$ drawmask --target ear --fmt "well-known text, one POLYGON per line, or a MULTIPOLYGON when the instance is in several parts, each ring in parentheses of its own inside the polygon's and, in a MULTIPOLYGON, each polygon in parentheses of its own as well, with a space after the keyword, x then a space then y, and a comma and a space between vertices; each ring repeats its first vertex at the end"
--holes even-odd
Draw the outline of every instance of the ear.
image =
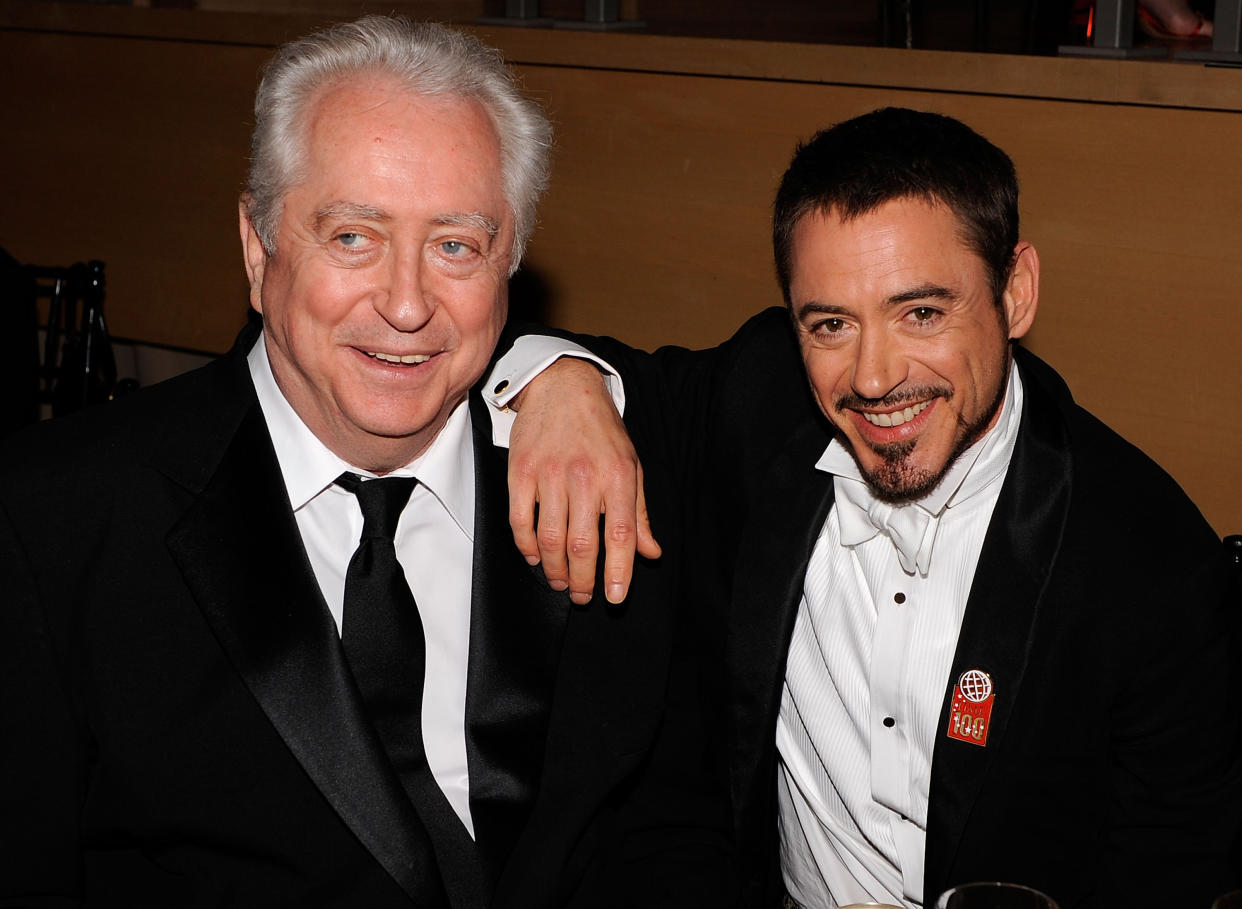
POLYGON ((1040 267, 1038 254, 1030 243, 1020 242, 1015 248, 1014 263, 1002 299, 1010 340, 1015 340, 1025 335, 1032 326, 1038 307, 1040 267))
POLYGON ((249 297, 252 308, 262 314, 262 284, 267 255, 259 236, 248 215, 248 196, 243 196, 239 201, 239 226, 245 264, 249 282, 249 297))

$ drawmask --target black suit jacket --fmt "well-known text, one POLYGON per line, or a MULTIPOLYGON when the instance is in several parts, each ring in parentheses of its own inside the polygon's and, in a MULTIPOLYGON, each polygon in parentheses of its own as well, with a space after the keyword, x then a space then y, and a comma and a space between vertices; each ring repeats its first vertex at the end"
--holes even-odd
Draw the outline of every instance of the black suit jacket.
MULTIPOLYGON (((1017 349, 1026 399, 1017 446, 984 543, 946 689, 932 764, 924 893, 926 906, 951 885, 977 880, 1013 880, 1047 891, 1064 908, 1079 906, 1205 906, 1226 887, 1225 851, 1242 818, 1237 782, 1240 708, 1236 675, 1235 603, 1226 604, 1220 542, 1176 484, 1151 461, 1076 405, 1060 377, 1032 354, 1017 349), (946 737, 953 686, 963 670, 988 670, 997 690, 986 748, 946 737)), ((788 647, 812 548, 833 503, 833 480, 813 466, 832 436, 809 391, 786 312, 774 308, 754 318, 719 349, 695 354, 665 348, 649 359, 604 340, 596 348, 624 372, 630 409, 647 408, 661 415, 668 433, 683 431, 686 457, 697 459, 706 492, 695 506, 701 517, 688 586, 707 622, 715 615, 716 723, 724 735, 746 906, 779 906, 775 733, 788 647)))
POLYGON ((466 732, 476 850, 436 856, 425 820, 405 796, 369 724, 302 545, 239 343, 230 357, 187 376, 80 416, 52 423, 6 445, 0 471, 0 680, 0 902, 142 906, 256 905, 468 906, 479 893, 498 906, 712 905, 728 882, 723 811, 698 767, 703 757, 691 663, 672 659, 681 613, 660 565, 639 564, 627 606, 576 609, 517 554, 507 522, 506 453, 490 446, 486 415, 475 416, 477 503, 466 732))

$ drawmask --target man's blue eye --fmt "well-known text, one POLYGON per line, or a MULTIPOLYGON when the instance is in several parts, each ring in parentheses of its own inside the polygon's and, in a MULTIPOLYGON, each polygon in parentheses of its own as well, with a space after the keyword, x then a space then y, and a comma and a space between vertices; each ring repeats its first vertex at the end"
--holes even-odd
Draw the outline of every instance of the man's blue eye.
POLYGON ((441 245, 442 250, 448 255, 455 256, 462 252, 465 248, 463 243, 455 240, 443 241, 441 245))
POLYGON ((363 238, 361 235, 356 233, 343 233, 336 238, 344 245, 348 247, 359 245, 363 238))

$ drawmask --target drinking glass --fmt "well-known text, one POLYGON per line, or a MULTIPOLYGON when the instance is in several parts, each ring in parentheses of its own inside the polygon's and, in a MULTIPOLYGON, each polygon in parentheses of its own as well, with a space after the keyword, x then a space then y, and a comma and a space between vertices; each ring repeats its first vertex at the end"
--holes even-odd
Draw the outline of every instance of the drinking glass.
POLYGON ((936 909, 1058 909, 1057 905, 1051 898, 1036 890, 1017 884, 997 882, 981 882, 961 885, 943 893, 936 904, 936 909))

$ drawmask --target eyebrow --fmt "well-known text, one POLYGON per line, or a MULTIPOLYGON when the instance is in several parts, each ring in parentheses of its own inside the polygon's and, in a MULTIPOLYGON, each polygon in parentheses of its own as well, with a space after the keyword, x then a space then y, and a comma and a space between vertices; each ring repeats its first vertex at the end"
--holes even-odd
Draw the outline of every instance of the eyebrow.
POLYGON ((465 213, 452 213, 438 216, 432 219, 434 224, 445 226, 468 226, 485 231, 492 240, 499 234, 500 226, 497 221, 479 212, 467 212, 465 213))
POLYGON ((932 299, 952 300, 960 296, 955 291, 940 285, 928 283, 914 287, 888 297, 884 303, 886 307, 919 300, 932 299))
POLYGON ((317 209, 314 213, 312 221, 314 228, 319 231, 327 221, 341 218, 366 220, 378 222, 386 222, 391 220, 391 215, 384 210, 366 204, 342 201, 336 201, 317 209))
MULTIPOLYGON (((385 223, 392 220, 392 215, 385 210, 367 204, 342 201, 336 201, 325 205, 315 211, 312 218, 313 227, 319 231, 327 221, 338 219, 356 219, 385 223)), ((464 212, 439 215, 432 218, 432 224, 444 226, 468 226, 484 231, 492 240, 499 234, 500 226, 496 220, 479 212, 464 212)))
POLYGON ((797 319, 801 320, 810 315, 849 315, 849 310, 845 307, 812 301, 800 305, 797 309, 797 319))
MULTIPOLYGON (((940 285, 928 283, 907 289, 885 298, 882 305, 886 308, 920 300, 953 300, 958 298, 958 294, 950 289, 940 285)), ((815 301, 809 301, 797 307, 797 318, 801 320, 811 315, 850 315, 852 311, 849 307, 815 301)))

